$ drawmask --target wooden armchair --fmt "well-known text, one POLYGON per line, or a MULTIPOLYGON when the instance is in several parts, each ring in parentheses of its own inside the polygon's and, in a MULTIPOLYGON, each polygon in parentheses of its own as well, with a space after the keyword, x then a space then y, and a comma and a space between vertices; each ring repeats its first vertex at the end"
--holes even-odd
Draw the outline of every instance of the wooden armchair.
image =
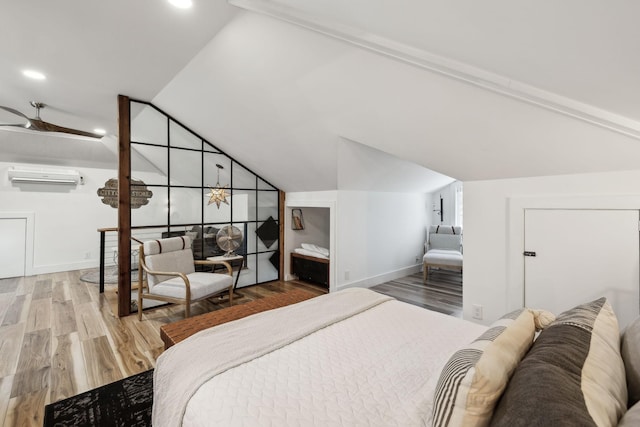
POLYGON ((138 281, 138 319, 142 321, 142 302, 144 298, 185 305, 185 318, 190 317, 190 307, 191 303, 229 291, 229 306, 233 303, 233 286, 232 269, 229 263, 222 261, 194 260, 191 244, 191 239, 187 236, 179 236, 170 238, 148 241, 139 246, 139 264, 141 269, 138 281), (226 267, 228 273, 195 272, 195 264, 208 265, 221 264, 226 267), (147 276, 147 288, 143 288, 143 271, 147 276))

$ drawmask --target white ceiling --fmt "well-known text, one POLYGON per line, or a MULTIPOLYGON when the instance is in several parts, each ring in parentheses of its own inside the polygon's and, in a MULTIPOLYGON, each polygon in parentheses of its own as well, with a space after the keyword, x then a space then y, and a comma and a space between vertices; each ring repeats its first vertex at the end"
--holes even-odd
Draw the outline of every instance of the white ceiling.
POLYGON ((220 29, 238 10, 223 1, 196 1, 196 7, 189 10, 176 9, 166 1, 154 0, 120 0, 98 1, 70 0, 1 0, 2 24, 0 28, 0 105, 12 107, 33 118, 35 111, 28 103, 33 100, 46 103, 50 106, 40 113, 43 120, 70 127, 91 131, 98 126, 113 134, 117 133, 117 94, 123 94, 145 100, 153 98, 220 29), (21 75, 24 68, 42 71, 48 78, 43 81, 31 80, 21 75))
MULTIPOLYGON (((348 1, 230 0, 235 5, 254 12, 243 12, 221 0, 194 0, 194 9, 180 12, 161 0, 90 2, 78 0, 22 0, 18 2, 2 1, 3 16, 10 16, 0 27, 0 103, 30 114, 28 100, 38 100, 52 105, 41 114, 49 122, 90 130, 98 126, 116 132, 116 97, 118 93, 153 102, 285 191, 361 188, 371 182, 348 173, 367 163, 366 149, 345 150, 346 140, 389 154, 384 165, 376 160, 377 170, 396 171, 402 159, 462 180, 470 180, 635 169, 640 153, 640 28, 633 20, 640 15, 639 1, 604 2, 593 0, 554 2, 461 0, 448 2, 417 0, 348 1), (19 72, 26 67, 39 69, 49 76, 45 82, 27 81, 19 72)), ((0 138, 0 154, 17 141, 15 132, 12 138, 0 138)))
POLYGON ((480 73, 494 73, 496 78, 504 78, 513 83, 521 83, 640 121, 640 85, 637 78, 640 73, 640 32, 636 20, 640 13, 640 2, 629 0, 606 2, 599 0, 532 1, 528 0, 491 0, 479 2, 474 0, 436 1, 412 0, 379 1, 359 0, 238 0, 232 2, 254 9, 270 10, 311 21, 317 25, 343 32, 356 32, 359 40, 392 41, 397 48, 402 45, 417 49, 443 61, 457 61, 458 66, 473 67, 480 73))

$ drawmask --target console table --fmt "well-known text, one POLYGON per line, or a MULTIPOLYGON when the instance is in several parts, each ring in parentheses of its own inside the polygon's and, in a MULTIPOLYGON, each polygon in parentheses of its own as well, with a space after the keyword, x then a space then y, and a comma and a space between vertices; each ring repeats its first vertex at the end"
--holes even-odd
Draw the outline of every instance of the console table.
MULTIPOLYGON (((207 260, 212 261, 223 261, 227 262, 231 265, 232 269, 238 266, 238 272, 235 279, 234 286, 234 292, 237 286, 240 274, 244 264, 244 256, 240 255, 229 256, 229 257, 223 255, 221 256, 207 257, 207 260)), ((215 265, 214 270, 215 272, 215 265)))

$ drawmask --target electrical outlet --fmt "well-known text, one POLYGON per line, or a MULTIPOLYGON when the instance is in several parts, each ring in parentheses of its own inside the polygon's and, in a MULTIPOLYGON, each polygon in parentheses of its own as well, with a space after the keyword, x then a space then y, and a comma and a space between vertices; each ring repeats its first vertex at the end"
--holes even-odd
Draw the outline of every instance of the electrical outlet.
POLYGON ((483 319, 483 308, 481 305, 475 304, 472 307, 473 313, 472 311, 472 316, 474 319, 481 320, 483 319))
POLYGON ((90 259, 91 257, 91 252, 86 252, 85 255, 85 259, 90 259))
POLYGON ((349 280, 350 276, 350 271, 348 270, 347 269, 344 273, 344 278, 345 280, 349 280))
POLYGON ((418 264, 420 260, 420 258, 421 257, 417 256, 415 258, 415 263, 418 264))

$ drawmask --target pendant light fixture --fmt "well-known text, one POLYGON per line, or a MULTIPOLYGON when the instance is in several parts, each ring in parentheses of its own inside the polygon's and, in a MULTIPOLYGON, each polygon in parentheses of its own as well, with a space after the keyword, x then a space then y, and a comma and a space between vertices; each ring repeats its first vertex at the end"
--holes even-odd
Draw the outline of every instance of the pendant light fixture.
POLYGON ((223 166, 219 164, 215 164, 218 169, 217 182, 215 187, 209 187, 211 191, 208 195, 209 197, 208 205, 215 203, 218 209, 220 208, 220 204, 223 203, 229 205, 227 198, 230 195, 227 191, 228 185, 220 186, 219 180, 220 170, 223 169, 223 166))

